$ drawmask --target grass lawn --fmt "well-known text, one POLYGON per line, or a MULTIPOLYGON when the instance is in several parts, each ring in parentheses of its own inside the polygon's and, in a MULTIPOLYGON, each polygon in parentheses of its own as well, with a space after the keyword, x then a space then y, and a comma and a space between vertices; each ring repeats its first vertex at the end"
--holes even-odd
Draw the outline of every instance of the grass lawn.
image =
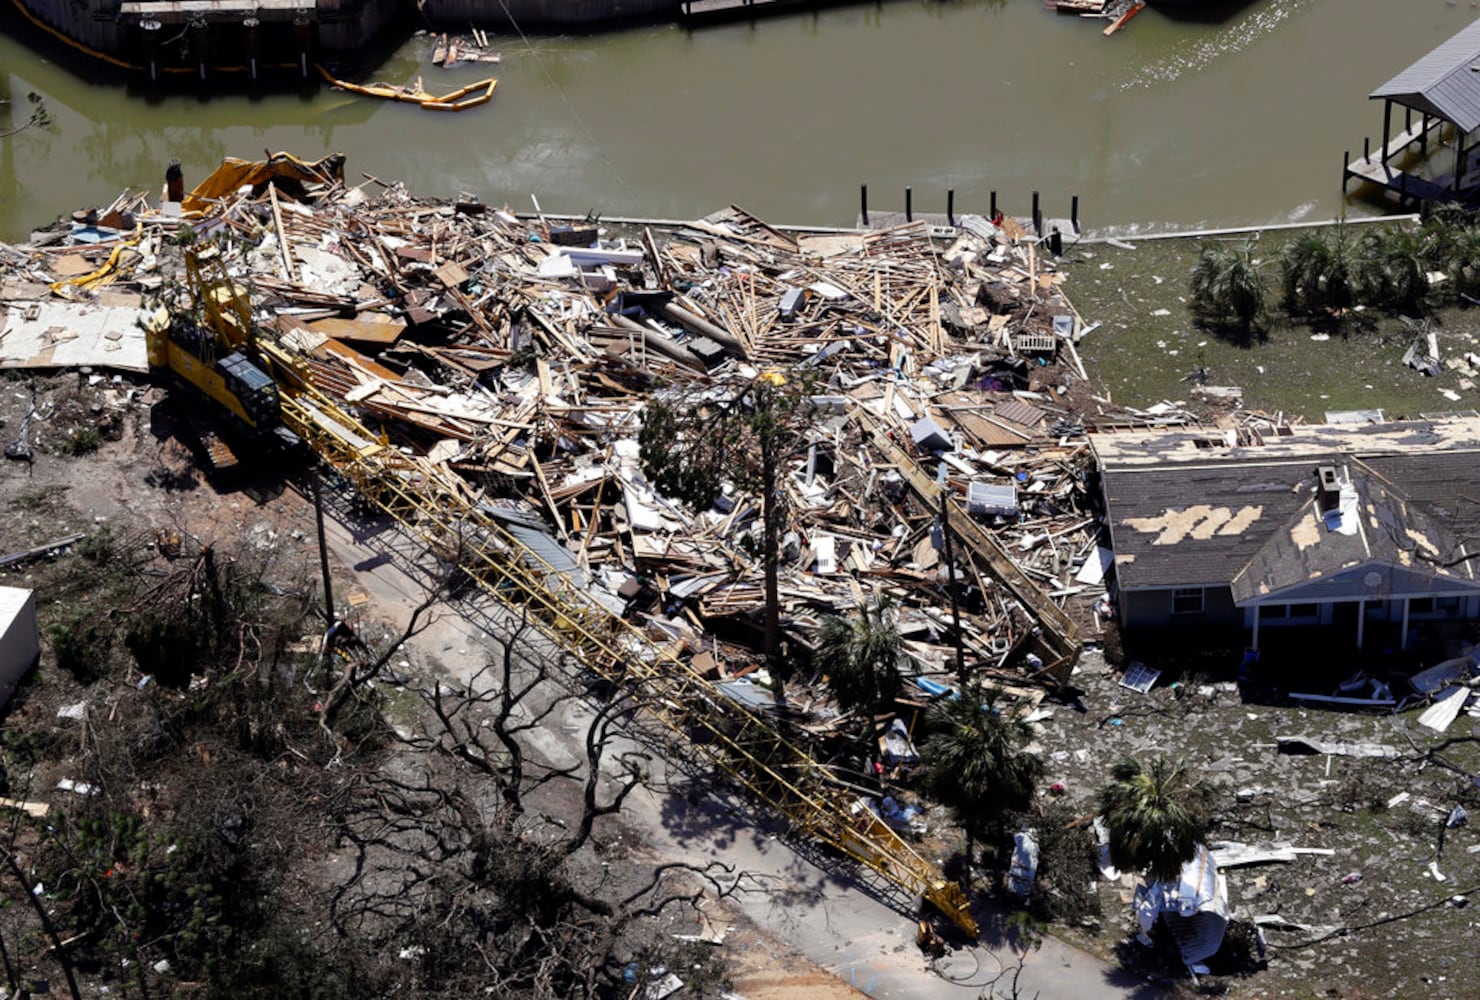
POLYGON ((1199 367, 1207 368, 1209 385, 1242 387, 1245 408, 1321 421, 1327 411, 1381 408, 1389 418, 1475 408, 1480 377, 1463 364, 1463 354, 1480 350, 1480 309, 1447 307, 1426 318, 1428 329, 1436 333, 1445 372, 1430 379, 1401 363, 1414 334, 1398 317, 1365 310, 1368 329, 1344 334, 1338 330, 1318 331, 1305 324, 1290 325, 1277 309, 1280 248, 1300 231, 1290 230, 1255 236, 1256 255, 1265 262, 1274 319, 1267 334, 1246 344, 1194 324, 1187 302, 1190 273, 1202 241, 1187 239, 1146 240, 1130 251, 1105 244, 1081 244, 1065 252, 1061 267, 1067 277, 1063 288, 1087 324, 1101 323, 1078 347, 1097 394, 1123 405, 1142 408, 1164 401, 1183 401, 1195 408, 1198 401, 1186 376, 1199 367), (1445 389, 1459 397, 1458 401, 1444 396, 1445 389))

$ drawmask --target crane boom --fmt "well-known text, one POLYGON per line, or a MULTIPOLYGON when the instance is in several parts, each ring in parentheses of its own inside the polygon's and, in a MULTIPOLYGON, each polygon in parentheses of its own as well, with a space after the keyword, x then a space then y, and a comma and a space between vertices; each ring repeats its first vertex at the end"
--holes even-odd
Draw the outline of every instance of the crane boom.
POLYGON ((521 602, 540 631, 585 667, 628 692, 684 746, 790 822, 794 832, 836 849, 912 895, 928 900, 972 938, 978 931, 963 889, 925 859, 813 757, 786 737, 771 721, 725 697, 669 647, 659 645, 622 617, 611 612, 519 541, 481 508, 465 482, 419 456, 403 454, 313 386, 300 359, 264 336, 257 337, 258 352, 270 365, 281 391, 283 422, 362 496, 435 551, 456 553, 459 567, 500 600, 521 602))

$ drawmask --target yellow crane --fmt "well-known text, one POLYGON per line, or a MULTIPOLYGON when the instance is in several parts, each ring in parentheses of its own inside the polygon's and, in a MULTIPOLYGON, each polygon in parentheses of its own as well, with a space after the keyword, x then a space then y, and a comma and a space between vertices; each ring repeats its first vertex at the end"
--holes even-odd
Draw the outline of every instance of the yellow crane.
POLYGON ((523 605, 532 624, 585 667, 630 694, 648 715, 667 729, 678 751, 708 763, 789 821, 793 833, 828 846, 857 861, 914 897, 925 898, 972 938, 978 931, 964 892, 890 828, 866 803, 767 719, 723 696, 675 653, 606 608, 520 542, 482 509, 465 481, 418 456, 405 454, 313 386, 304 359, 253 326, 242 297, 223 293, 198 268, 190 273, 191 287, 206 298, 198 310, 222 331, 222 340, 233 343, 242 332, 277 387, 281 421, 358 492, 435 552, 455 553, 460 568, 500 600, 523 605))
MULTIPOLYGON (((186 291, 193 309, 160 308, 145 321, 147 359, 154 377, 183 384, 219 406, 231 424, 244 435, 291 448, 300 442, 283 426, 280 395, 276 382, 253 360, 254 332, 247 290, 229 279, 222 263, 219 248, 212 246, 186 253, 186 291)), ((235 455, 212 434, 207 434, 206 449, 213 466, 219 469, 236 464, 235 455)))

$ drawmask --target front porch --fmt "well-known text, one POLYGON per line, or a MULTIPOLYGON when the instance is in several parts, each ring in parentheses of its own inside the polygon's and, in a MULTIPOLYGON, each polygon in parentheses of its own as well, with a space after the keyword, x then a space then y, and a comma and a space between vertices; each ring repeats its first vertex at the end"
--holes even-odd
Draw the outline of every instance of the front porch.
POLYGON ((1321 646, 1343 653, 1374 651, 1385 655, 1408 652, 1462 638, 1480 615, 1480 597, 1454 594, 1294 603, 1264 602, 1244 606, 1245 626, 1249 633, 1249 648, 1259 653, 1274 652, 1296 640, 1303 645, 1313 636, 1321 646))

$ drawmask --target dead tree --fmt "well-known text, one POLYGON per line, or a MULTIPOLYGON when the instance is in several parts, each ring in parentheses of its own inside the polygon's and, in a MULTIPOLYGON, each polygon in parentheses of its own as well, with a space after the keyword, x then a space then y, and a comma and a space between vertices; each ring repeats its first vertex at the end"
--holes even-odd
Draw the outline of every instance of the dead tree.
POLYGON ((339 934, 405 957, 410 991, 543 998, 626 996, 633 988, 624 975, 654 953, 661 921, 710 899, 746 889, 749 880, 728 864, 639 864, 625 856, 606 824, 648 778, 651 759, 644 751, 620 747, 615 727, 636 706, 624 695, 596 705, 566 693, 564 655, 543 649, 526 617, 500 640, 497 654, 464 683, 432 685, 421 694, 428 711, 425 724, 385 766, 357 773, 340 831, 353 850, 353 872, 334 890, 330 923, 339 934), (572 730, 572 746, 552 746, 537 737, 572 730))

